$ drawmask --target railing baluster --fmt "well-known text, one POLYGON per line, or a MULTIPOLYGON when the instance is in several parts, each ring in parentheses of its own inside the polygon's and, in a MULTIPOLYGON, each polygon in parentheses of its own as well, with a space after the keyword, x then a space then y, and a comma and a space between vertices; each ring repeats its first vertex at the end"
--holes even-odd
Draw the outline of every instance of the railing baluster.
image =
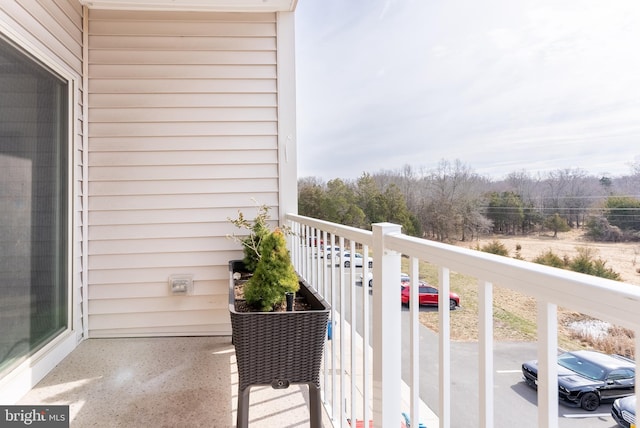
POLYGON ((419 346, 420 336, 419 307, 419 285, 419 259, 413 256, 410 260, 410 273, 412 281, 410 291, 410 355, 410 386, 411 390, 410 405, 410 421, 420 421, 419 408, 419 394, 420 390, 419 386, 420 364, 419 346))
POLYGON ((346 332, 345 323, 345 310, 346 306, 345 297, 345 288, 344 283, 342 280, 340 283, 340 324, 340 367, 340 399, 338 404, 339 406, 339 416, 341 424, 345 417, 345 406, 347 394, 345 379, 345 368, 347 363, 345 360, 345 353, 346 341, 343 332, 346 332))
MULTIPOLYGON (((357 390, 356 386, 357 354, 357 343, 356 341, 358 336, 357 329, 357 320, 359 315, 357 311, 356 291, 356 287, 350 287, 350 294, 350 363, 351 378, 350 387, 350 406, 348 416, 349 420, 355 420, 357 414, 356 412, 358 401, 356 394, 357 390)), ((364 297, 364 291, 363 293, 363 305, 369 302, 364 297)))
POLYGON ((439 326, 439 357, 440 369, 439 380, 440 392, 439 396, 440 420, 440 428, 449 428, 451 425, 451 361, 450 338, 450 312, 449 308, 450 272, 448 268, 444 267, 439 267, 439 294, 438 298, 439 326))
MULTIPOLYGON (((372 364, 371 347, 370 339, 371 335, 371 309, 368 286, 366 288, 363 283, 362 296, 362 303, 363 311, 362 315, 363 329, 363 342, 362 346, 363 350, 362 360, 363 370, 363 397, 362 401, 364 420, 367 421, 371 418, 370 404, 372 399, 371 394, 372 364)), ((362 253, 368 255, 369 247, 364 245, 362 253)), ((367 260, 367 255, 364 259, 367 260)))
POLYGON ((479 294, 478 298, 479 308, 479 405, 480 418, 479 419, 481 428, 492 428, 494 424, 494 386, 493 369, 494 365, 493 350, 493 285, 489 282, 479 281, 479 294))
MULTIPOLYGON (((331 394, 331 403, 333 406, 333 418, 339 418, 341 427, 343 418, 342 413, 342 407, 337 399, 336 388, 338 381, 336 378, 337 367, 336 358, 336 342, 334 339, 331 345, 331 394)), ((331 260, 325 263, 332 265, 328 267, 331 277, 331 328, 335 337, 342 327, 341 325, 337 327, 336 318, 336 271, 333 267, 333 258, 336 254, 332 254, 331 255, 331 259, 327 259, 328 255, 325 249, 325 260, 331 260)), ((331 237, 331 254, 335 247, 336 243, 336 237, 332 232, 331 237)), ((342 343, 342 335, 338 335, 340 341, 342 343)))

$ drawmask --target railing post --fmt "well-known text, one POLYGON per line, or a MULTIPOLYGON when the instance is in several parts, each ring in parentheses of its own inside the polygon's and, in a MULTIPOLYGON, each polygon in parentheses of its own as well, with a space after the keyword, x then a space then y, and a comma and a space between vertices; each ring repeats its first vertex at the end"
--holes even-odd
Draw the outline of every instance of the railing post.
POLYGON ((540 300, 538 300, 537 330, 538 336, 538 426, 541 428, 557 428, 558 424, 558 384, 557 375, 558 371, 557 362, 557 305, 540 300))
POLYGON ((401 264, 401 253, 385 249, 385 235, 397 234, 401 233, 401 226, 389 223, 378 223, 372 225, 373 237, 373 251, 375 258, 373 269, 373 329, 373 419, 375 428, 398 426, 401 415, 400 399, 401 395, 401 309, 399 287, 401 264))

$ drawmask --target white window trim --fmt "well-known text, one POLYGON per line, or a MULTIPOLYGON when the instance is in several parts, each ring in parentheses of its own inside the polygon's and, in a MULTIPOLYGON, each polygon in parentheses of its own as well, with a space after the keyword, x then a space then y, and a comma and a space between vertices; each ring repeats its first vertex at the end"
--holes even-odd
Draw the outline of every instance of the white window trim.
POLYGON ((35 353, 10 371, 7 375, 0 379, 0 403, 9 404, 15 404, 71 352, 75 349, 79 341, 78 334, 81 323, 80 314, 76 314, 76 304, 79 298, 75 282, 76 274, 80 267, 76 260, 85 258, 76 253, 79 249, 75 242, 74 225, 74 201, 78 195, 74 185, 77 147, 75 145, 77 114, 76 107, 79 76, 62 63, 43 51, 4 22, 0 21, 0 36, 4 38, 26 52, 47 67, 62 79, 67 81, 68 99, 68 134, 67 148, 68 152, 67 179, 68 193, 67 207, 68 211, 67 226, 68 235, 67 258, 67 289, 68 301, 67 328, 57 336, 35 353))

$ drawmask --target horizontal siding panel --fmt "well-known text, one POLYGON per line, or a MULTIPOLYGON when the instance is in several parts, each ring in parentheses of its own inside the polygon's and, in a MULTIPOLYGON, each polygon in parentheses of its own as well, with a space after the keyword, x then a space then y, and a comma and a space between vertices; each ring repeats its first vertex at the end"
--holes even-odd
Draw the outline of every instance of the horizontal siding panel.
POLYGON ((137 50, 159 50, 166 49, 168 45, 177 50, 221 50, 226 51, 230 50, 239 51, 276 51, 276 37, 215 37, 195 36, 185 37, 181 36, 177 37, 169 36, 161 37, 139 36, 134 37, 126 36, 111 36, 91 36, 89 39, 89 44, 93 50, 106 49, 111 49, 115 47, 120 50, 132 49, 137 50))
POLYGON ((187 67, 176 64, 166 64, 159 67, 157 65, 97 64, 89 64, 89 74, 94 78, 162 78, 173 79, 182 78, 186 79, 195 78, 209 78, 214 77, 220 79, 228 78, 247 79, 276 79, 276 65, 257 65, 253 64, 245 65, 204 65, 200 64, 187 67))
MULTIPOLYGON (((75 25, 78 29, 82 30, 83 9, 82 5, 78 1, 60 0, 52 0, 63 12, 75 25)), ((42 3, 44 2, 49 3, 49 0, 38 0, 42 3)))
POLYGON ((24 30, 22 35, 33 36, 41 46, 42 50, 53 52, 76 73, 80 73, 82 69, 82 37, 75 38, 64 30, 55 19, 39 4, 32 1, 23 1, 3 1, 0 10, 0 20, 7 22, 15 21, 15 28, 24 30))
POLYGON ((92 315, 123 314, 138 313, 143 306, 147 312, 195 311, 210 310, 218 309, 228 303, 228 296, 174 296, 169 293, 169 287, 168 283, 164 286, 166 296, 161 298, 147 298, 105 299, 97 300, 92 298, 89 304, 89 310, 92 315))
POLYGON ((251 179, 239 180, 228 179, 212 180, 169 180, 161 182, 153 181, 131 182, 100 182, 90 183, 89 192, 90 196, 104 196, 145 195, 180 194, 201 194, 212 193, 216 194, 227 193, 232 190, 237 191, 242 189, 260 191, 271 191, 277 188, 278 183, 276 178, 257 181, 251 179))
MULTIPOLYGON (((89 246, 88 255, 110 255, 156 253, 164 251, 178 253, 187 252, 235 251, 240 249, 240 245, 232 239, 221 236, 213 237, 201 236, 187 238, 185 237, 152 239, 144 239, 92 240, 89 246)), ((238 230, 228 230, 228 234, 240 232, 238 230)))
POLYGON ((121 94, 89 94, 89 103, 92 108, 110 107, 113 108, 149 107, 154 108, 162 107, 183 108, 206 107, 277 107, 277 98, 276 94, 259 94, 254 93, 250 94, 128 94, 125 96, 121 94))
MULTIPOLYGON (((209 36, 216 37, 220 36, 235 37, 267 37, 276 35, 276 22, 206 22, 190 21, 185 25, 185 21, 163 20, 144 21, 143 17, 137 20, 125 21, 119 17, 112 20, 100 20, 92 19, 90 29, 90 35, 115 35, 138 36, 209 36)), ((172 14, 166 14, 167 18, 172 14)))
MULTIPOLYGON (((230 222, 225 223, 219 222, 213 222, 209 223, 162 224, 136 225, 117 225, 103 226, 91 225, 89 238, 92 240, 122 240, 126 242, 137 239, 178 238, 182 239, 208 237, 224 237, 229 233, 233 233, 230 222)), ((155 250, 159 252, 165 251, 170 252, 174 251, 169 247, 160 247, 155 250)), ((160 245, 159 241, 156 245, 160 245)))
MULTIPOLYGON (((71 40, 76 41, 82 40, 82 15, 78 15, 75 11, 70 10, 58 3, 69 4, 64 2, 57 2, 53 0, 37 0, 38 5, 52 18, 52 22, 54 22, 61 27, 71 40), (66 13, 71 11, 71 14, 66 13)), ((40 17, 40 11, 32 6, 32 0, 29 4, 29 8, 34 15, 40 17)), ((81 57, 81 51, 79 57, 81 57)))
MULTIPOLYGON (((149 212, 145 210, 113 211, 93 211, 89 212, 88 220, 90 225, 123 225, 146 224, 196 223, 210 222, 213 218, 221 222, 227 221, 221 219, 236 218, 239 207, 217 207, 216 208, 200 209, 195 209, 187 208, 183 209, 165 210, 156 211, 153 216, 149 216, 149 212)), ((249 209, 243 210, 243 213, 251 218, 255 217, 255 210, 249 209)), ((278 211, 272 208, 271 214, 278 211)))
POLYGON ((202 325, 205 321, 209 324, 221 324, 229 322, 229 318, 228 305, 223 308, 194 311, 173 311, 129 314, 90 315, 89 320, 92 331, 104 328, 140 328, 164 326, 169 328, 173 326, 182 325, 202 325))
MULTIPOLYGON (((108 284, 120 286, 128 286, 135 283, 166 282, 170 275, 186 272, 175 266, 152 269, 132 269, 110 270, 89 270, 89 277, 90 286, 89 293, 91 296, 91 287, 95 284, 108 284)), ((228 266, 228 261, 232 258, 215 257, 220 260, 219 266, 215 266, 213 260, 210 266, 204 267, 194 267, 190 268, 188 273, 193 275, 198 280, 222 280, 229 277, 228 266)), ((236 252, 240 257, 234 258, 241 258, 241 252, 236 252)))
POLYGON ((180 177, 184 179, 231 178, 254 178, 256 179, 277 177, 277 165, 273 164, 263 164, 241 165, 236 164, 224 165, 219 164, 214 167, 207 165, 177 166, 104 166, 105 167, 93 166, 89 171, 89 180, 94 181, 134 180, 164 180, 176 177, 180 177))
POLYGON ((91 142, 92 152, 101 152, 124 151, 128 152, 149 151, 166 151, 219 150, 277 150, 277 136, 271 135, 262 135, 248 136, 244 135, 224 136, 215 136, 196 136, 160 137, 92 137, 91 142))
MULTIPOLYGON (((206 121, 215 122, 240 122, 263 121, 277 121, 277 109, 273 107, 256 107, 218 108, 204 108, 183 108, 178 110, 165 108, 121 108, 117 109, 97 108, 92 108, 89 113, 93 124, 115 122, 121 123, 134 122, 146 122, 151 123, 173 121, 178 121, 186 123, 206 121)), ((95 141, 92 145, 92 151, 97 150, 95 141)))
POLYGON ((259 12, 255 13, 237 12, 212 12, 172 11, 169 13, 162 11, 129 11, 113 10, 91 9, 91 19, 94 21, 118 20, 126 22, 129 21, 138 21, 142 19, 157 21, 187 21, 191 22, 204 21, 211 23, 220 21, 227 22, 276 22, 276 17, 275 13, 263 13, 259 12))
POLYGON ((91 79, 90 93, 130 94, 161 93, 276 93, 276 82, 272 79, 251 80, 229 79, 176 79, 172 80, 162 79, 119 79, 91 79))
MULTIPOLYGON (((107 152, 91 153, 89 156, 89 166, 133 166, 156 165, 199 165, 208 164, 212 168, 222 164, 235 164, 240 165, 258 163, 277 163, 277 152, 273 150, 264 150, 244 151, 231 150, 227 151, 209 151, 187 152, 182 151, 172 152, 128 152, 124 153, 112 152, 107 152)), ((173 179, 177 177, 167 176, 164 179, 173 179)))
POLYGON ((175 252, 159 252, 162 251, 170 251, 171 249, 158 248, 158 252, 154 253, 128 254, 92 255, 89 259, 89 269, 101 270, 114 269, 141 269, 156 268, 172 266, 180 267, 184 271, 189 271, 191 267, 208 266, 211 262, 214 252, 189 252, 185 253, 175 252))
POLYGON ((101 197, 95 196, 90 198, 90 210, 104 210, 108 211, 112 210, 173 209, 188 207, 193 208, 228 207, 236 207, 241 206, 246 203, 246 200, 252 197, 267 205, 277 205, 277 191, 260 193, 254 191, 243 194, 232 191, 222 196, 213 194, 201 195, 172 195, 170 198, 156 195, 150 196, 145 196, 101 197))
POLYGON ((260 64, 267 65, 276 63, 276 53, 268 51, 184 51, 165 50, 163 51, 158 50, 154 51, 136 50, 119 51, 113 50, 90 50, 89 60, 91 64, 153 64, 157 65, 170 64, 235 64, 260 64))
MULTIPOLYGON (((168 277, 166 281, 159 283, 126 284, 122 285, 116 284, 96 284, 91 287, 91 299, 130 299, 167 297, 169 288, 168 277)), ((198 280, 194 280, 193 296, 207 296, 217 302, 220 299, 225 299, 218 303, 228 303, 228 298, 229 282, 227 277, 226 280, 210 280, 206 281, 198 280)))
POLYGON ((118 338, 127 337, 131 338, 152 336, 156 337, 185 336, 227 336, 231 335, 231 327, 229 323, 212 325, 211 324, 182 326, 160 327, 130 328, 91 330, 90 337, 95 338, 118 338))
POLYGON ((140 136, 195 136, 218 135, 277 135, 277 122, 159 122, 151 123, 139 122, 133 123, 129 122, 127 123, 92 123, 89 129, 89 137, 118 137, 129 136, 133 137, 140 136))

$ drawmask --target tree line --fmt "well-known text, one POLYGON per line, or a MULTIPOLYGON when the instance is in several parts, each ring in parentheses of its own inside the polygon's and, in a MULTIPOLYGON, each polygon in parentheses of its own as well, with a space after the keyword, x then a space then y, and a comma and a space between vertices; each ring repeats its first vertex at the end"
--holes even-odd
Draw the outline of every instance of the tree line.
POLYGON ((327 182, 315 177, 301 178, 298 183, 299 214, 364 229, 370 229, 372 223, 389 222, 400 224, 406 234, 440 241, 471 240, 483 234, 496 233, 513 235, 544 231, 556 233, 574 228, 585 228, 588 236, 595 240, 617 241, 640 240, 640 163, 631 164, 631 173, 622 177, 594 176, 579 168, 560 169, 544 174, 532 174, 523 170, 508 174, 504 179, 494 180, 476 173, 467 165, 458 160, 453 161, 441 160, 433 170, 416 169, 406 164, 401 170, 364 173, 356 180, 331 179, 327 182))

